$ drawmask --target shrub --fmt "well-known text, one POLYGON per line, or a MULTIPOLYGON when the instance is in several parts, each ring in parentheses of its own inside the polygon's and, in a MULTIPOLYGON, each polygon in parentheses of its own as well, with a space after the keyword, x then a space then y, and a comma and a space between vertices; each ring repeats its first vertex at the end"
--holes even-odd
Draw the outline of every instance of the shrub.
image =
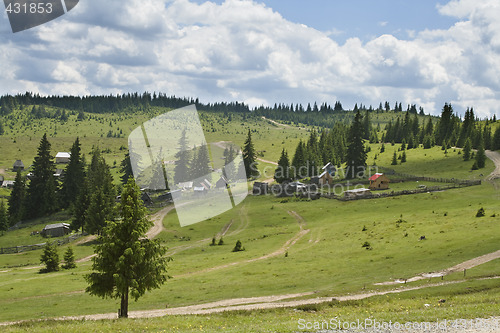
POLYGON ((242 244, 240 240, 238 240, 235 245, 235 246, 232 251, 232 252, 236 252, 243 251, 246 249, 243 247, 242 248, 242 244))
POLYGON ((481 207, 477 212, 476 215, 476 217, 483 217, 485 216, 485 212, 484 208, 481 207))
POLYGON ((367 241, 365 241, 362 246, 364 248, 367 250, 372 250, 372 248, 369 242, 367 241))
POLYGON ((224 244, 224 242, 222 238, 221 238, 218 243, 219 244, 216 244, 220 246, 224 244))

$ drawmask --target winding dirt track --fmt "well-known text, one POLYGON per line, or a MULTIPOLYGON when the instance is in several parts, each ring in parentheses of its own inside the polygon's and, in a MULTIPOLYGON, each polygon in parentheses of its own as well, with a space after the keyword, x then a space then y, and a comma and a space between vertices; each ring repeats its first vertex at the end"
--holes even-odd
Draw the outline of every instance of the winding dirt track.
POLYGON ((487 180, 492 180, 498 178, 500 178, 500 153, 495 151, 486 150, 485 153, 487 157, 493 161, 496 167, 494 171, 485 179, 487 180))

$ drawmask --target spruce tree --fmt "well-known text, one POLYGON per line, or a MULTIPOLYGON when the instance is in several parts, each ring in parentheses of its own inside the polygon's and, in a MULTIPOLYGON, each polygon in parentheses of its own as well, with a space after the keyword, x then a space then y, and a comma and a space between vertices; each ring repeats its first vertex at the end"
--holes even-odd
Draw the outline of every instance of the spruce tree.
POLYGON ((3 135, 4 134, 4 130, 2 122, 0 120, 0 135, 3 135))
POLYGON ((82 188, 85 176, 85 163, 81 155, 81 147, 78 136, 71 148, 70 152, 71 156, 70 161, 66 169, 61 189, 62 206, 66 208, 74 204, 79 194, 81 188, 82 188))
POLYGON ((85 277, 89 285, 86 289, 88 293, 104 298, 121 298, 119 317, 128 317, 128 308, 129 294, 136 300, 147 291, 158 288, 167 280, 166 269, 170 258, 164 257, 166 250, 157 240, 150 240, 146 237, 146 233, 153 224, 147 217, 147 212, 141 199, 141 192, 131 177, 124 188, 121 196, 120 211, 120 218, 116 221, 110 221, 99 238, 99 242, 95 251, 96 255, 93 259, 92 272, 85 277))
POLYGON ((40 262, 44 264, 46 266, 39 272, 45 273, 57 271, 59 270, 59 257, 56 244, 51 242, 47 241, 44 247, 43 252, 40 259, 40 262))
POLYGON ((500 126, 496 128, 492 141, 492 150, 500 150, 500 126))
POLYGON ((246 174, 248 178, 253 178, 259 176, 259 171, 257 168, 256 156, 256 152, 252 141, 251 132, 249 128, 247 138, 244 144, 243 151, 243 160, 246 174))
POLYGON ((296 148, 294 156, 292 160, 293 173, 292 175, 294 179, 301 179, 307 176, 306 171, 306 165, 305 146, 301 139, 296 148))
POLYGON ((40 142, 38 153, 33 162, 33 167, 32 176, 28 185, 27 191, 26 208, 25 214, 27 218, 33 218, 48 215, 58 210, 57 190, 56 181, 54 176, 55 168, 54 158, 50 153, 51 145, 47 139, 46 133, 44 134, 40 142))
POLYGON ((8 229, 9 225, 9 221, 8 216, 7 209, 3 200, 1 200, 0 203, 0 231, 5 231, 8 229))
POLYGON ((398 164, 397 159, 397 154, 395 150, 393 156, 392 160, 391 165, 396 165, 398 164))
POLYGON ((347 177, 348 179, 357 177, 356 176, 360 173, 365 171, 366 165, 366 160, 367 156, 364 144, 363 138, 363 134, 364 128, 362 122, 362 117, 359 111, 358 111, 350 128, 348 140, 348 145, 347 149, 346 158, 348 168, 347 177))
POLYGON ((73 213, 73 218, 71 224, 71 229, 76 230, 82 229, 82 233, 84 230, 87 212, 90 204, 90 187, 87 177, 84 177, 82 187, 73 207, 72 211, 73 213))
POLYGON ((485 166, 486 161, 486 157, 484 149, 483 143, 481 142, 478 148, 477 152, 475 156, 475 162, 478 168, 484 168, 485 166))
POLYGON ((84 227, 87 232, 94 234, 100 234, 107 222, 114 219, 115 212, 114 208, 115 204, 116 192, 113 183, 113 179, 109 167, 96 146, 92 152, 92 158, 91 163, 88 169, 87 176, 88 191, 89 195, 88 200, 88 207, 85 213, 85 222, 84 227))
POLYGON ((230 147, 225 149, 224 154, 224 159, 225 159, 223 171, 224 176, 229 180, 233 180, 236 176, 236 175, 239 165, 236 165, 235 156, 236 158, 236 153, 232 145, 230 145, 230 147))
POLYGON ((122 175, 120 178, 123 184, 127 184, 126 183, 131 176, 133 176, 133 169, 132 169, 130 153, 128 152, 127 152, 123 160, 121 161, 120 166, 120 173, 121 171, 122 175))
POLYGON ((275 171, 274 178, 279 184, 283 184, 282 183, 290 180, 290 162, 286 150, 283 148, 280 158, 278 161, 278 165, 275 171))
POLYGON ((471 157, 471 146, 470 139, 467 138, 465 141, 464 147, 463 150, 463 159, 464 161, 468 161, 471 157))
POLYGON ((195 179, 206 176, 211 173, 209 153, 207 145, 203 144, 195 150, 195 154, 193 158, 191 163, 190 168, 191 179, 195 179))
POLYGON ((76 268, 75 257, 72 247, 70 245, 70 248, 69 246, 64 254, 64 262, 65 262, 62 266, 63 269, 71 269, 76 268))
POLYGON ((9 206, 8 211, 9 219, 9 223, 12 227, 23 218, 24 214, 25 201, 26 191, 25 181, 22 175, 20 170, 18 170, 15 179, 13 188, 11 194, 9 198, 9 206))
POLYGON ((191 180, 190 179, 190 172, 189 168, 191 160, 190 149, 188 145, 188 141, 186 135, 186 130, 184 130, 178 143, 179 149, 175 156, 177 160, 174 169, 174 180, 175 184, 177 184, 191 180))

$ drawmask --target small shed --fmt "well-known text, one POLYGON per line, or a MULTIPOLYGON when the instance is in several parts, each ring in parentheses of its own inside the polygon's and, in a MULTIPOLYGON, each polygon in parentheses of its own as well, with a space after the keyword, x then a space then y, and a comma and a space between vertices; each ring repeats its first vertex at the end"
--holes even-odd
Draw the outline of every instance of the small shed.
POLYGON ((252 191, 253 195, 264 195, 268 194, 269 186, 269 184, 264 182, 254 182, 252 191))
POLYGON ((53 175, 55 176, 53 177, 60 177, 64 176, 65 170, 63 169, 56 169, 56 171, 53 175))
POLYGON ((318 176, 318 180, 317 184, 320 186, 327 185, 332 185, 333 183, 333 178, 331 174, 327 171, 323 171, 323 173, 318 176))
POLYGON ((23 171, 25 167, 22 161, 20 160, 16 160, 13 165, 13 171, 17 172, 19 169, 19 171, 23 171))
POLYGON ((70 225, 66 223, 55 223, 57 224, 53 224, 47 225, 45 226, 41 233, 43 237, 60 237, 66 235, 70 233, 70 225))
POLYGON ((384 190, 389 188, 389 184, 390 182, 389 178, 382 173, 377 173, 375 174, 369 178, 370 183, 369 188, 372 190, 384 190))
POLYGON ((187 189, 192 189, 193 187, 193 183, 192 181, 190 182, 182 182, 177 185, 180 189, 189 190, 187 189))
POLYGON ((8 180, 4 180, 2 183, 1 187, 4 188, 8 188, 10 189, 14 187, 15 181, 8 180))
POLYGON ((56 163, 62 163, 60 164, 69 163, 70 161, 70 157, 71 157, 70 153, 66 152, 58 152, 56 155, 56 163))
POLYGON ((359 189, 348 190, 344 191, 344 197, 347 198, 351 199, 352 198, 361 198, 366 197, 371 195, 371 193, 370 189, 362 188, 357 188, 359 189))

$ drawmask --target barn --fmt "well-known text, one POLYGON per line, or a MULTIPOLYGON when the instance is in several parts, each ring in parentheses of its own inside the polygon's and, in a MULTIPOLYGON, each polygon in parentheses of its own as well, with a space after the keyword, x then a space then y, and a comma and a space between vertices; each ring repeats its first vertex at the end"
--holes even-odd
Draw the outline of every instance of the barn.
POLYGON ((389 178, 382 173, 377 173, 375 174, 369 178, 370 183, 369 188, 372 190, 384 190, 389 188, 389 184, 390 182, 389 178))
POLYGON ((45 237, 60 237, 70 233, 70 225, 66 223, 57 223, 55 224, 46 225, 40 234, 45 237))
POLYGON ((70 161, 70 153, 66 152, 58 152, 56 155, 56 163, 62 163, 60 164, 69 163, 70 161))

